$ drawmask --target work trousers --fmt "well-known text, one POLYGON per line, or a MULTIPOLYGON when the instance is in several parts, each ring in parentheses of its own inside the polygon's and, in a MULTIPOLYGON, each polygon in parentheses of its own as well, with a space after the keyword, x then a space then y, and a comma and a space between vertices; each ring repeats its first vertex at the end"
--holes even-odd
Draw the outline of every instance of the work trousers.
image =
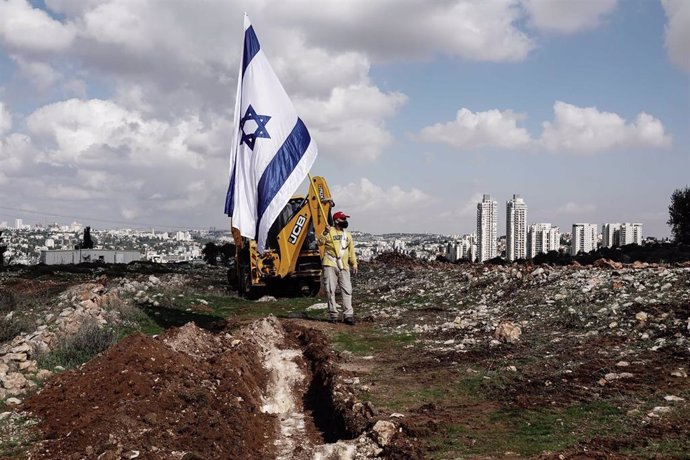
POLYGON ((352 296, 352 289, 350 271, 345 269, 341 270, 336 267, 325 266, 323 269, 323 279, 326 292, 329 311, 329 317, 332 319, 337 319, 340 308, 336 301, 336 290, 339 285, 342 297, 343 318, 353 317, 352 296))

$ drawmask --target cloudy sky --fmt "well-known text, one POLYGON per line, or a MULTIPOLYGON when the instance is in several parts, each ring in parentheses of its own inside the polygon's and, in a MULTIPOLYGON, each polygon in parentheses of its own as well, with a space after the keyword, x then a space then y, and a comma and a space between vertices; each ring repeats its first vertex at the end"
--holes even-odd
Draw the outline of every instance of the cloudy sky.
POLYGON ((505 233, 505 201, 520 193, 528 204, 528 222, 552 222, 568 232, 573 222, 644 222, 646 235, 668 236, 667 208, 672 190, 690 185, 690 2, 686 0, 278 0, 0 0, 0 221, 50 222, 79 220, 95 227, 224 228, 230 221, 223 215, 237 73, 242 43, 243 13, 248 13, 267 56, 320 147, 313 173, 327 178, 338 208, 352 215, 351 228, 375 233, 400 231, 462 234, 474 231, 477 200, 486 192, 500 203, 499 233, 505 233))

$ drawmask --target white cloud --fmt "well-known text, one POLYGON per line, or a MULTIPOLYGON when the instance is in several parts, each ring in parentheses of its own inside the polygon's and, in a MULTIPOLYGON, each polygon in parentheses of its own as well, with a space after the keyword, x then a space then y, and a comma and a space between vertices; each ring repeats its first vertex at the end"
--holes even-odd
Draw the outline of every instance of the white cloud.
POLYGON ((301 9, 291 2, 269 3, 275 18, 280 18, 283 22, 300 26, 308 43, 315 44, 337 51, 356 49, 364 50, 376 60, 428 57, 438 53, 481 61, 514 61, 524 59, 534 46, 532 39, 516 27, 515 23, 520 20, 523 14, 516 0, 473 1, 463 0, 432 2, 421 0, 409 0, 404 2, 386 1, 356 2, 330 2, 327 8, 320 7, 322 3, 300 2, 301 9))
POLYGON ((615 10, 617 6, 617 0, 586 0, 566 1, 544 0, 523 0, 524 5, 530 17, 532 24, 537 28, 544 31, 562 33, 573 33, 597 27, 602 21, 603 17, 615 10))
POLYGON ((591 214, 596 210, 596 206, 593 204, 583 204, 572 202, 568 202, 558 208, 556 212, 559 214, 570 215, 574 215, 591 214))
POLYGON ((416 219, 414 211, 422 209, 433 201, 432 197, 419 189, 413 188, 407 191, 396 185, 385 189, 366 178, 362 178, 357 182, 353 182, 343 185, 335 185, 331 187, 332 196, 337 197, 335 209, 344 211, 352 216, 353 222, 364 222, 370 219, 380 222, 389 219, 397 223, 411 222, 416 219))
POLYGON ((4 134, 4 133, 9 131, 12 127, 12 115, 6 107, 3 102, 0 102, 0 135, 4 134))
POLYGON ((44 10, 32 7, 27 0, 5 0, 0 3, 0 42, 10 49, 16 51, 23 51, 31 53, 44 53, 65 50, 72 44, 75 34, 71 25, 62 23, 50 17, 44 10))
POLYGON ((554 104, 555 118, 553 122, 544 122, 541 143, 548 151, 590 154, 624 148, 663 148, 671 145, 671 137, 665 134, 663 125, 659 120, 643 112, 638 115, 634 122, 629 122, 615 113, 599 111, 596 107, 579 107, 559 101, 554 104))
POLYGON ((507 148, 520 148, 531 142, 529 134, 524 128, 518 127, 518 123, 524 119, 524 115, 518 114, 509 110, 503 111, 495 109, 483 112, 472 112, 464 107, 458 111, 455 121, 440 123, 423 128, 418 136, 419 139, 429 142, 441 142, 461 149, 492 146, 507 148))
POLYGON ((443 219, 455 221, 461 218, 476 217, 477 209, 477 204, 481 202, 484 194, 476 192, 474 194, 454 208, 445 211, 440 215, 443 219))
POLYGON ((20 57, 14 56, 13 59, 17 65, 21 74, 29 80, 34 86, 40 90, 46 90, 51 87, 54 83, 60 79, 60 74, 54 70, 52 66, 43 62, 27 60, 20 57))
POLYGON ((690 3, 686 0, 661 0, 667 16, 668 22, 665 29, 665 44, 671 60, 675 65, 687 72, 690 72, 690 32, 690 3))
POLYGON ((5 191, 20 186, 24 200, 39 197, 58 200, 63 208, 71 202, 80 202, 90 210, 87 216, 105 202, 117 203, 115 209, 99 210, 111 216, 119 211, 124 218, 151 217, 153 222, 191 222, 201 214, 219 216, 222 212, 222 202, 227 184, 226 134, 230 129, 217 120, 204 122, 194 115, 172 122, 161 121, 121 107, 111 101, 71 99, 42 107, 30 115, 26 121, 29 136, 16 133, 0 139, 0 161, 5 191))
POLYGON ((37 152, 30 138, 23 134, 17 133, 13 133, 5 137, 0 137, 0 171, 6 175, 10 175, 14 176, 23 169, 28 168, 28 165, 33 161, 37 154, 37 152))
POLYGON ((376 87, 368 85, 354 85, 344 88, 335 88, 326 100, 312 99, 295 101, 319 146, 320 152, 325 152, 352 160, 372 161, 381 154, 382 150, 392 142, 392 137, 385 127, 384 120, 394 115, 408 99, 401 93, 383 93, 376 87))
POLYGON ((30 133, 45 141, 54 148, 47 151, 47 160, 55 164, 85 165, 94 164, 108 164, 125 159, 132 168, 142 165, 151 165, 162 161, 175 163, 186 167, 199 168, 203 160, 198 152, 190 148, 188 140, 205 129, 197 118, 192 117, 171 123, 143 117, 139 113, 127 110, 110 101, 71 99, 45 106, 37 110, 27 118, 27 126, 30 133))
MULTIPOLYGON (((428 2, 424 0, 360 2, 330 2, 327 7, 317 1, 277 3, 263 0, 251 3, 250 16, 261 19, 255 24, 262 46, 319 144, 322 154, 369 160, 376 159, 393 140, 386 123, 407 99, 402 93, 383 91, 372 84, 369 77, 371 63, 405 58, 426 59, 442 54, 483 61, 512 61, 524 59, 535 44, 517 25, 525 13, 516 0, 428 2)), ((207 0, 201 7, 193 2, 97 0, 46 0, 46 6, 58 20, 23 0, 11 0, 2 4, 9 15, 0 15, 0 37, 16 57, 20 70, 42 89, 59 83, 71 96, 86 97, 85 75, 106 77, 99 82, 112 90, 119 107, 176 125, 175 119, 190 113, 231 120, 236 75, 240 58, 242 14, 248 5, 220 0, 207 0)))

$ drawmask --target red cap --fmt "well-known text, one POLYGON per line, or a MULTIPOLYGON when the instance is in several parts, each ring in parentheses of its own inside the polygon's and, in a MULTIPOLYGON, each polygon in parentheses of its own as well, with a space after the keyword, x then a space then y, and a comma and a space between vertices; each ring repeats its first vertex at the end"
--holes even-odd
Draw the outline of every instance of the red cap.
POLYGON ((344 219, 351 217, 343 212, 339 211, 333 214, 333 219, 336 220, 346 220, 344 219))

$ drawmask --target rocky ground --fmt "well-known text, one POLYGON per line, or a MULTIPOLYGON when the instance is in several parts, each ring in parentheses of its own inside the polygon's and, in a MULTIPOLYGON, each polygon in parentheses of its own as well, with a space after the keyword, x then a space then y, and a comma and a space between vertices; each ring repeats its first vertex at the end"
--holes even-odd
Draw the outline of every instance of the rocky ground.
POLYGON ((421 262, 390 253, 364 266, 354 279, 357 326, 326 323, 323 298, 243 300, 226 290, 223 269, 150 265, 76 268, 68 273, 37 268, 0 273, 0 452, 4 458, 609 458, 686 458, 690 449, 690 265, 623 264, 602 259, 592 266, 466 265, 421 262))

